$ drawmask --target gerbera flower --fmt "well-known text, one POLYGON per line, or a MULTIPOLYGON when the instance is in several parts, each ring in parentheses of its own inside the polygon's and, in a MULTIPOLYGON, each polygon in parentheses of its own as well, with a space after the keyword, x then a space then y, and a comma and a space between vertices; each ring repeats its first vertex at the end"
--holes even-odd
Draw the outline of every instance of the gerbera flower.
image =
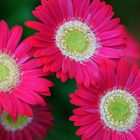
POLYGON ((97 81, 97 85, 92 85, 87 88, 83 86, 79 86, 79 89, 75 93, 70 95, 72 104, 79 106, 80 107, 74 110, 74 115, 69 119, 74 122, 75 126, 81 126, 76 133, 78 135, 82 135, 82 140, 136 140, 140 139, 140 133, 139 135, 140 127, 140 118, 139 114, 140 102, 140 72, 137 65, 135 65, 131 68, 128 63, 123 60, 122 59, 119 63, 117 70, 107 61, 102 63, 101 76, 97 81))
POLYGON ((78 83, 83 83, 88 87, 90 82, 94 82, 94 78, 98 76, 98 65, 101 57, 114 58, 119 58, 123 55, 122 52, 124 45, 123 33, 122 29, 122 25, 119 25, 120 19, 116 18, 112 19, 114 12, 112 11, 112 7, 104 2, 100 2, 100 0, 94 0, 91 4, 89 0, 42 0, 42 5, 38 6, 33 12, 34 16, 38 18, 41 22, 33 21, 29 21, 24 24, 38 31, 40 31, 34 35, 31 40, 32 45, 37 48, 37 49, 34 55, 37 57, 42 57, 42 63, 44 66, 44 71, 56 72, 57 78, 61 78, 63 82, 69 78, 75 78, 78 83))
POLYGON ((20 44, 18 44, 21 37, 22 31, 22 27, 18 26, 13 27, 10 31, 5 21, 0 21, 0 113, 1 113, 3 109, 14 118, 15 117, 16 117, 18 113, 22 116, 23 115, 31 116, 32 115, 32 111, 29 105, 33 105, 40 104, 44 105, 45 103, 41 97, 40 95, 50 96, 49 87, 52 86, 52 82, 42 78, 45 74, 37 63, 38 59, 31 59, 31 47, 29 44, 28 39, 27 39, 20 44))
POLYGON ((127 36, 126 34, 126 40, 127 46, 125 50, 125 56, 124 54, 125 59, 132 63, 134 62, 138 62, 140 58, 140 45, 136 39, 135 40, 134 36, 127 32, 126 31, 127 36))
POLYGON ((47 132, 51 130, 53 126, 52 120, 54 120, 54 119, 50 111, 50 106, 48 105, 42 107, 38 106, 33 107, 33 115, 32 117, 22 116, 18 116, 18 120, 17 121, 13 121, 12 119, 7 113, 3 112, 3 113, 0 117, 0 140, 35 140, 42 139, 45 137, 46 137, 47 132))

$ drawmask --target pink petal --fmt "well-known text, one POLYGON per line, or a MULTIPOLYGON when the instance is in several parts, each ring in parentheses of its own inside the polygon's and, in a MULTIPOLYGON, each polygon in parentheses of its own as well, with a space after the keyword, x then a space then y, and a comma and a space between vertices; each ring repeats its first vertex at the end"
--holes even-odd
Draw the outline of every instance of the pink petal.
POLYGON ((20 26, 15 26, 15 28, 14 26, 10 32, 10 35, 8 41, 6 49, 11 53, 13 53, 15 50, 18 44, 22 34, 22 27, 20 26))

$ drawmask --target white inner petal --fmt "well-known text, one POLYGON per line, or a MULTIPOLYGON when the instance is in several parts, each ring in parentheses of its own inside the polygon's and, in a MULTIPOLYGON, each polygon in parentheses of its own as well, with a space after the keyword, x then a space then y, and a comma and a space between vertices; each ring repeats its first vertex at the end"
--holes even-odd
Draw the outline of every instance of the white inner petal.
POLYGON ((122 90, 116 89, 118 90, 113 90, 108 92, 101 98, 100 107, 100 113, 101 119, 106 127, 108 127, 113 130, 115 130, 119 132, 125 132, 127 133, 128 131, 133 129, 136 125, 137 120, 138 116, 138 103, 135 97, 131 94, 128 92, 124 90, 122 90))
POLYGON ((60 50, 63 55, 70 58, 75 60, 76 61, 81 62, 89 60, 93 55, 94 54, 97 47, 97 43, 96 38, 94 34, 90 28, 87 24, 82 22, 78 20, 72 20, 74 21, 69 21, 64 23, 57 29, 55 38, 56 40, 56 45, 60 50), (79 48, 83 46, 82 42, 83 43, 87 44, 86 45, 85 49, 81 48, 79 48), (81 41, 81 46, 80 43, 80 38, 78 37, 83 37, 83 39, 81 41), (73 47, 71 50, 69 47, 72 43, 73 47), (69 41, 66 40, 66 36, 67 37, 69 36, 69 41), (73 35, 73 37, 69 35, 72 34, 72 33, 76 36, 74 37, 73 35), (78 44, 79 42, 79 46, 76 46, 78 44), (74 49, 74 44, 76 47, 74 49), (79 30, 79 35, 78 33, 79 30), (82 35, 84 36, 79 36, 82 35), (73 33, 75 32, 75 34, 73 33))
POLYGON ((4 53, 0 53, 0 63, 1 67, 0 65, 1 70, 0 72, 1 76, 0 74, 1 79, 0 84, 0 91, 4 92, 8 92, 17 85, 18 81, 19 83, 20 72, 19 68, 15 60, 10 56, 4 53), (2 72, 2 68, 4 69, 2 72))
POLYGON ((31 117, 24 117, 26 116, 22 117, 20 115, 18 119, 15 123, 13 119, 12 121, 12 119, 8 114, 4 112, 0 117, 0 122, 1 124, 6 130, 14 132, 20 130, 21 130, 28 126, 31 122, 33 118, 31 117), (21 120, 22 118, 22 122, 21 120))

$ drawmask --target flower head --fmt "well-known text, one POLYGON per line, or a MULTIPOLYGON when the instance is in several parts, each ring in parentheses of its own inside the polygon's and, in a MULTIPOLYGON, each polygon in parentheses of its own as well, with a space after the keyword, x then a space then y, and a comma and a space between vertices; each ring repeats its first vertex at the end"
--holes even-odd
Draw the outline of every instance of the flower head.
POLYGON ((137 62, 140 60, 140 45, 136 39, 135 39, 133 35, 131 35, 127 30, 126 35, 126 40, 127 46, 125 50, 125 56, 124 54, 125 59, 129 61, 130 63, 137 62))
POLYGON ((56 72, 57 78, 61 78, 63 82, 69 78, 75 78, 79 84, 83 83, 85 86, 89 86, 89 84, 95 82, 94 80, 98 75, 98 64, 102 57, 113 58, 119 58, 123 55, 124 41, 124 36, 123 29, 122 25, 119 25, 119 19, 117 18, 112 19, 114 12, 112 11, 112 7, 108 5, 104 2, 100 2, 100 0, 94 0, 91 4, 89 0, 50 0, 48 1, 42 0, 42 5, 38 6, 33 12, 34 16, 38 18, 42 22, 30 21, 26 22, 26 25, 38 31, 30 40, 32 44, 36 49, 34 55, 37 57, 41 57, 42 61, 41 61, 44 66, 44 71, 56 72))
POLYGON ((38 63, 39 59, 32 59, 32 52, 31 47, 28 41, 28 39, 24 40, 20 45, 19 42, 22 33, 22 29, 20 26, 16 26, 9 30, 8 26, 5 21, 0 21, 0 113, 1 113, 3 109, 10 115, 14 118, 16 118, 18 114, 31 116, 32 114, 32 110, 30 106, 28 105, 34 105, 38 104, 42 105, 46 104, 40 95, 50 96, 49 87, 53 84, 49 81, 42 78, 48 73, 44 73, 42 69, 38 63))
POLYGON ((14 139, 21 140, 25 139, 28 140, 33 140, 42 139, 45 137, 46 137, 47 132, 51 130, 53 126, 53 124, 52 122, 54 119, 50 111, 50 107, 47 103, 47 105, 42 107, 38 106, 33 107, 33 115, 32 117, 22 116, 18 116, 18 120, 16 121, 15 121, 6 113, 4 111, 0 117, 0 140, 7 140, 5 139, 12 140, 16 140, 14 139))
POLYGON ((122 60, 119 63, 117 69, 110 62, 106 60, 102 62, 102 66, 99 79, 97 79, 96 85, 92 85, 87 88, 81 85, 80 85, 78 90, 74 93, 70 95, 72 104, 79 106, 80 107, 73 111, 74 115, 69 119, 74 122, 75 126, 79 126, 80 127, 76 133, 78 135, 82 135, 82 140, 87 140, 102 139, 109 140, 107 139, 114 140, 125 140, 140 139, 139 131, 140 129, 140 116, 139 112, 140 104, 140 82, 139 84, 140 76, 140 72, 137 65, 130 67, 126 61, 122 60))

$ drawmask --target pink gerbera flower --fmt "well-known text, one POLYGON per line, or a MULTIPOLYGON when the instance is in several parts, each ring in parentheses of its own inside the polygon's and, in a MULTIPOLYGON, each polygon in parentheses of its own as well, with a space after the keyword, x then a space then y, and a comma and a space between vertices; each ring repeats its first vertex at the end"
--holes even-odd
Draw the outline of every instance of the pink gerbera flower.
POLYGON ((79 106, 80 107, 74 110, 74 116, 71 117, 70 120, 74 121, 75 126, 81 126, 76 133, 78 135, 82 135, 82 140, 140 140, 140 133, 139 135, 140 128, 140 116, 139 112, 140 104, 140 72, 137 65, 135 65, 131 68, 128 63, 122 60, 119 63, 117 70, 107 61, 102 62, 102 66, 100 78, 97 81, 97 85, 92 85, 86 89, 84 86, 79 86, 79 89, 75 93, 70 95, 72 104, 79 106))
POLYGON ((44 66, 44 71, 56 72, 57 78, 61 78, 63 82, 69 78, 75 78, 78 83, 84 83, 84 85, 89 86, 89 83, 94 81, 94 78, 98 76, 98 65, 101 57, 114 58, 119 58, 123 55, 122 52, 124 45, 123 33, 122 29, 122 25, 119 25, 120 19, 118 18, 112 19, 114 12, 112 11, 112 7, 104 2, 100 2, 100 0, 94 0, 91 4, 89 0, 42 0, 42 5, 38 6, 33 12, 34 16, 38 18, 42 22, 30 21, 26 22, 26 25, 38 31, 31 39, 32 45, 37 48, 37 49, 34 55, 37 57, 42 57, 42 63, 44 66))
POLYGON ((127 60, 132 63, 134 62, 138 62, 140 58, 140 45, 136 39, 135 40, 134 35, 133 37, 130 33, 126 32, 127 36, 126 35, 126 40, 127 46, 125 50, 125 55, 124 56, 126 59, 127 60))
POLYGON ((41 97, 40 95, 50 96, 49 87, 52 86, 52 82, 42 78, 46 73, 44 73, 37 63, 38 59, 31 59, 31 47, 28 42, 28 40, 23 41, 21 44, 18 44, 21 37, 22 32, 22 28, 19 26, 15 26, 10 31, 5 21, 0 21, 0 113, 1 113, 3 109, 14 118, 15 117, 16 117, 18 113, 22 116, 22 115, 26 115, 30 116, 32 115, 32 111, 29 105, 33 105, 40 104, 44 105, 45 103, 41 97))
POLYGON ((50 111, 50 107, 51 106, 47 105, 43 107, 35 106, 33 109, 33 116, 31 117, 22 116, 18 116, 18 120, 17 121, 13 121, 12 118, 6 113, 4 111, 0 118, 0 140, 35 140, 42 139, 45 137, 46 137, 47 132, 51 130, 53 126, 52 120, 54 120, 54 119, 50 111))

